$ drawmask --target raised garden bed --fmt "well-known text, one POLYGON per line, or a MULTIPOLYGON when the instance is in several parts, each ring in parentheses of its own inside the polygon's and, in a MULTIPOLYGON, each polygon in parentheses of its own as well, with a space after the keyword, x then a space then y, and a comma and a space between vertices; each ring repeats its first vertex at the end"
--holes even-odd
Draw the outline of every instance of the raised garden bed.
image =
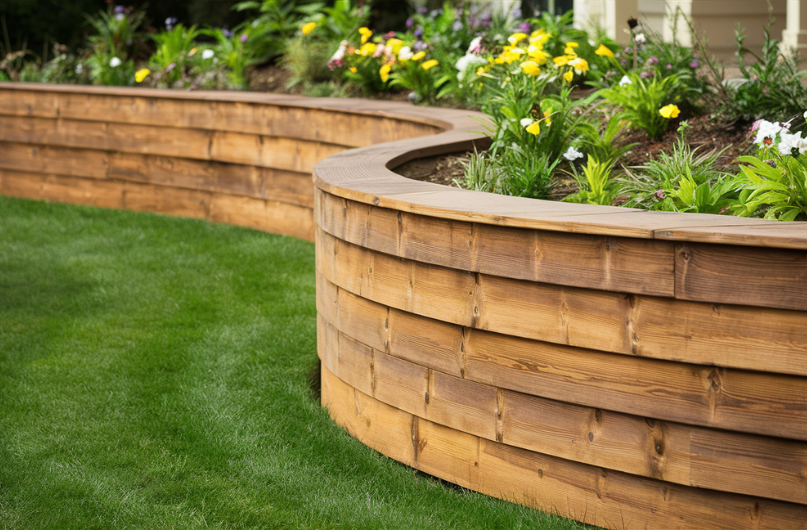
POLYGON ((266 96, 3 84, 0 99, 0 192, 10 195, 195 216, 317 240, 318 351, 323 364, 323 403, 336 421, 364 443, 408 465, 466 487, 601 526, 652 527, 804 527, 807 520, 807 358, 807 224, 692 214, 678 214, 549 202, 483 194, 402 178, 389 169, 417 158, 485 147, 476 123, 463 111, 419 108, 393 103, 266 96), (313 169, 314 187, 305 188, 306 174, 313 169))

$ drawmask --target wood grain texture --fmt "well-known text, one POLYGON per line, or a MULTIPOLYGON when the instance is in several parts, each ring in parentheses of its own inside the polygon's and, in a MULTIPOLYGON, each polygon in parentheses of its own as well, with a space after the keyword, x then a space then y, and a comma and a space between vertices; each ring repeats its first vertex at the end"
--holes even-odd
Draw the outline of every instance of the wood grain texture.
POLYGON ((28 173, 0 170, 0 193, 6 196, 138 211, 145 211, 170 215, 176 215, 229 223, 313 241, 314 237, 312 216, 309 208, 288 203, 243 197, 208 191, 115 180, 85 178, 46 174, 28 173))
POLYGON ((62 118, 106 122, 112 120, 118 123, 225 131, 303 139, 354 147, 373 144, 382 141, 393 141, 436 133, 441 130, 437 125, 418 121, 402 120, 365 111, 360 103, 354 103, 352 108, 342 105, 334 109, 292 106, 294 102, 302 103, 301 98, 282 98, 273 97, 255 98, 251 101, 227 100, 231 95, 220 93, 200 93, 204 99, 195 99, 190 93, 155 91, 124 92, 121 96, 110 90, 99 93, 77 93, 65 92, 62 87, 54 87, 55 91, 43 92, 40 86, 34 86, 37 90, 18 90, 10 97, 0 98, 0 115, 51 118, 62 118))
POLYGON ((0 115, 0 141, 66 147, 90 148, 100 150, 236 163, 306 173, 310 173, 317 161, 344 150, 343 146, 311 141, 268 136, 201 129, 177 129, 172 127, 105 122, 27 117, 12 117, 0 115))
POLYGON ((807 464, 807 445, 796 441, 711 430, 678 423, 653 420, 606 410, 569 404, 471 382, 398 359, 353 340, 320 316, 319 333, 323 338, 320 354, 326 367, 346 383, 387 404, 423 418, 482 438, 571 460, 679 484, 807 504, 804 475, 807 464))
POLYGON ((379 253, 337 239, 318 229, 317 258, 318 271, 341 288, 384 305, 455 324, 530 339, 643 357, 785 374, 807 375, 807 316, 804 312, 730 305, 702 303, 639 295, 629 295, 510 279, 424 264, 379 253))
POLYGON ((802 250, 782 249, 761 249, 744 247, 695 243, 679 243, 676 247, 676 297, 682 299, 714 302, 720 304, 737 304, 800 310, 807 310, 807 252, 802 250))
POLYGON ((343 382, 324 368, 322 375, 323 401, 335 421, 364 443, 390 457, 439 477, 487 494, 544 509, 591 524, 612 528, 704 528, 804 528, 807 524, 807 506, 676 485, 566 460, 484 439, 417 417, 385 404, 343 382))
POLYGON ((317 224, 326 232, 338 238, 366 248, 422 262, 510 278, 623 292, 673 296, 674 290, 673 245, 665 242, 527 230, 451 221, 410 214, 345 200, 317 191, 322 194, 317 212, 317 224))

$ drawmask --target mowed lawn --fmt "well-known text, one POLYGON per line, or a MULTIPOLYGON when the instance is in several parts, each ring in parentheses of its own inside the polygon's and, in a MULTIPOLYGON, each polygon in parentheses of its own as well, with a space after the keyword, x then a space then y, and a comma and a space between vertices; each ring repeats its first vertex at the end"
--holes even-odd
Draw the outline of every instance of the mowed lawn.
POLYGON ((347 435, 331 421, 311 386, 316 374, 314 248, 311 243, 230 226, 188 219, 0 198, 0 528, 583 528, 578 524, 441 483, 382 456, 347 435))

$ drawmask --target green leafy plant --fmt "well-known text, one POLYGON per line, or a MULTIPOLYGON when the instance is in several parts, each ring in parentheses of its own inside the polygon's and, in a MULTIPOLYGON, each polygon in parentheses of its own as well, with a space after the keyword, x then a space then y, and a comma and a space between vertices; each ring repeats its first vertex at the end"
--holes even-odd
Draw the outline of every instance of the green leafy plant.
POLYGON ((88 37, 92 52, 87 62, 90 67, 89 76, 93 83, 108 86, 120 86, 131 85, 135 83, 134 74, 135 70, 134 63, 131 57, 131 50, 140 37, 137 31, 142 22, 145 15, 143 11, 121 6, 112 7, 111 3, 106 11, 101 11, 94 17, 87 16, 88 22, 97 33, 88 37))
POLYGON ((298 0, 264 0, 260 2, 250 0, 235 4, 231 9, 238 11, 258 10, 259 16, 242 24, 233 29, 233 36, 241 40, 243 35, 248 35, 243 47, 247 54, 253 62, 262 62, 283 54, 287 44, 298 30, 302 21, 309 19, 320 11, 324 7, 323 3, 302 2, 298 0))
POLYGON ((583 176, 581 177, 573 165, 574 176, 579 188, 577 193, 565 197, 562 201, 567 202, 602 205, 611 205, 618 194, 620 189, 618 183, 611 179, 612 165, 607 162, 602 162, 589 154, 586 164, 582 168, 583 176))
POLYGON ((421 103, 426 103, 433 102, 436 98, 441 86, 447 82, 446 78, 440 75, 439 71, 436 67, 439 63, 437 60, 419 61, 409 59, 404 61, 397 61, 395 70, 391 75, 391 79, 390 86, 396 87, 397 86, 411 90, 414 95, 414 101, 421 103))
POLYGON ((797 157, 772 153, 773 159, 769 161, 763 161, 753 156, 744 156, 739 158, 741 172, 732 182, 743 190, 732 208, 736 215, 745 216, 755 215, 758 211, 764 211, 764 219, 785 221, 807 220, 807 156, 801 155, 797 157))
POLYGON ((514 196, 542 199, 547 199, 552 188, 552 174, 560 162, 546 154, 538 156, 517 146, 512 147, 495 156, 489 151, 481 154, 474 152, 469 162, 465 164, 464 182, 454 181, 455 185, 468 189, 514 196))
MULTIPOLYGON (((726 150, 713 150, 699 154, 699 148, 693 148, 686 142, 686 133, 689 126, 687 122, 682 122, 678 129, 679 135, 671 153, 659 152, 658 158, 650 161, 645 166, 625 169, 626 177, 620 180, 623 186, 622 192, 630 197, 624 206, 653 210, 681 211, 670 201, 664 202, 668 197, 676 194, 683 178, 690 178, 698 187, 702 184, 714 183, 725 180, 727 173, 718 168, 718 160, 726 150)), ((720 187, 717 191, 724 190, 720 187)))
POLYGON ((187 29, 182 24, 178 24, 169 30, 152 35, 156 46, 156 50, 149 60, 149 64, 154 71, 157 86, 176 87, 186 87, 191 84, 191 70, 198 65, 202 65, 206 62, 212 63, 214 51, 200 50, 195 44, 201 33, 194 25, 187 29))
POLYGON ((619 145, 619 139, 627 133, 624 125, 625 119, 621 112, 612 112, 604 119, 604 125, 599 127, 587 127, 581 128, 581 138, 580 143, 584 152, 590 154, 596 159, 612 166, 616 164, 617 160, 639 144, 634 143, 619 145))
POLYGON ((651 139, 659 139, 668 128, 670 120, 660 113, 661 109, 674 101, 674 89, 679 80, 675 74, 664 78, 654 76, 646 79, 635 73, 630 73, 625 75, 621 84, 601 90, 599 94, 610 103, 623 109, 623 116, 631 124, 644 130, 651 139))
POLYGON ((770 21, 765 28, 761 55, 756 54, 743 44, 747 37, 739 27, 735 32, 738 49, 739 68, 742 75, 742 80, 727 83, 721 93, 719 111, 729 118, 749 120, 762 119, 774 121, 785 120, 802 114, 807 105, 807 88, 802 83, 802 79, 807 73, 800 70, 796 56, 783 53, 778 42, 771 37, 770 21), (746 56, 750 56, 754 60, 748 63, 746 56))

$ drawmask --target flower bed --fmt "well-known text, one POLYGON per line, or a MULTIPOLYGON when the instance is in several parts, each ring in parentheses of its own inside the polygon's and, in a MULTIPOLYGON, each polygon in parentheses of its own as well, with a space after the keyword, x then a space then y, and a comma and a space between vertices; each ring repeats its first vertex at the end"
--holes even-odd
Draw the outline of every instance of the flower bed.
POLYGON ((323 401, 336 421, 364 443, 408 465, 469 488, 603 526, 710 527, 801 527, 807 519, 807 484, 801 471, 807 464, 807 362, 807 228, 805 224, 560 203, 485 194, 404 179, 389 170, 411 159, 485 146, 467 112, 413 107, 391 103, 264 96, 3 84, 0 104, 4 158, 0 159, 0 190, 3 194, 195 216, 317 239, 318 350, 323 364, 323 401), (327 154, 314 168, 314 189, 293 188, 280 182, 304 182, 306 169, 327 154))

